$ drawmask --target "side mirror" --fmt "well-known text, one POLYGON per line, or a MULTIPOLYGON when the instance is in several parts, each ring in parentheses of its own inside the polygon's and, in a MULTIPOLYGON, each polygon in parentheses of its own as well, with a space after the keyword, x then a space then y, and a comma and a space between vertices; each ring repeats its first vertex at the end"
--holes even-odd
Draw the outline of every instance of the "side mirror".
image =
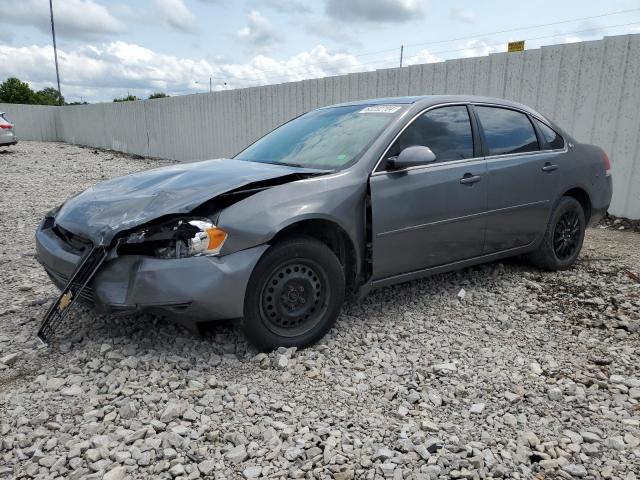
POLYGON ((430 148, 425 146, 413 146, 403 149, 397 157, 391 157, 387 159, 387 170, 398 170, 405 169, 410 167, 424 165, 432 162, 436 160, 436 156, 430 148))

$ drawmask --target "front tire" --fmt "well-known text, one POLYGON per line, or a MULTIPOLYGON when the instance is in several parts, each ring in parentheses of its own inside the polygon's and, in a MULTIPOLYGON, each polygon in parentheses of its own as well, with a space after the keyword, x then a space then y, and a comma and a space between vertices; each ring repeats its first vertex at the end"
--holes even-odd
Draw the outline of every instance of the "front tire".
POLYGON ((302 348, 318 341, 333 325, 339 315, 345 293, 345 280, 344 271, 337 257, 326 245, 311 237, 297 236, 277 243, 271 246, 257 264, 250 278, 245 295, 243 329, 248 340, 261 350, 269 351, 281 346, 302 348))
POLYGON ((571 267, 575 262, 582 248, 585 233, 586 221, 583 207, 575 198, 565 196, 560 199, 553 211, 546 229, 544 237, 538 249, 530 255, 531 262, 537 267, 552 271, 565 270, 571 267))

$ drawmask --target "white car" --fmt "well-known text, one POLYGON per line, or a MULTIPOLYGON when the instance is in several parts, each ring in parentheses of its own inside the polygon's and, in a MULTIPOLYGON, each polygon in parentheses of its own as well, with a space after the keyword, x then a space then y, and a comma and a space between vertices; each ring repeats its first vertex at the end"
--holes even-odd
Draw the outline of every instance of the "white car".
POLYGON ((0 146, 16 145, 18 141, 15 132, 14 125, 8 121, 6 117, 4 112, 0 112, 0 146))

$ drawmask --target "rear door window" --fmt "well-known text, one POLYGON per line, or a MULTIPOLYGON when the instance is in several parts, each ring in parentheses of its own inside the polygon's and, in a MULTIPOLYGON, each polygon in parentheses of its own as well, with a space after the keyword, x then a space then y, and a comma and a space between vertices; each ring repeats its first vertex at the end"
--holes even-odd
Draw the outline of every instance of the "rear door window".
POLYGON ((547 144, 549 149, 560 149, 564 148, 564 141, 563 137, 550 127, 536 119, 534 119, 547 144))
POLYGON ((475 108, 479 119, 483 129, 489 155, 501 155, 521 153, 539 150, 538 142, 535 131, 531 122, 526 114, 513 110, 505 108, 484 106, 476 106, 475 108))

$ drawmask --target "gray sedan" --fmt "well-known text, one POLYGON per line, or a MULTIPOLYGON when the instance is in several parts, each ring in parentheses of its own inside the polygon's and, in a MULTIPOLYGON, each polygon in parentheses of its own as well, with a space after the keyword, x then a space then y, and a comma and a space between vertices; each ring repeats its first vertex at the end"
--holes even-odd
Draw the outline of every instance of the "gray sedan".
POLYGON ((191 323, 220 319, 240 318, 248 339, 265 351, 280 346, 306 346, 320 339, 337 320, 345 295, 365 295, 370 289, 527 253, 533 264, 548 271, 571 268, 581 249, 586 225, 607 209, 613 192, 608 157, 599 147, 578 143, 545 116, 523 105, 501 99, 465 96, 428 96, 367 100, 316 109, 279 127, 231 159, 210 160, 155 169, 103 182, 70 199, 47 215, 36 233, 38 259, 62 292, 46 316, 38 336, 47 341, 76 298, 102 312, 150 311, 191 323))

